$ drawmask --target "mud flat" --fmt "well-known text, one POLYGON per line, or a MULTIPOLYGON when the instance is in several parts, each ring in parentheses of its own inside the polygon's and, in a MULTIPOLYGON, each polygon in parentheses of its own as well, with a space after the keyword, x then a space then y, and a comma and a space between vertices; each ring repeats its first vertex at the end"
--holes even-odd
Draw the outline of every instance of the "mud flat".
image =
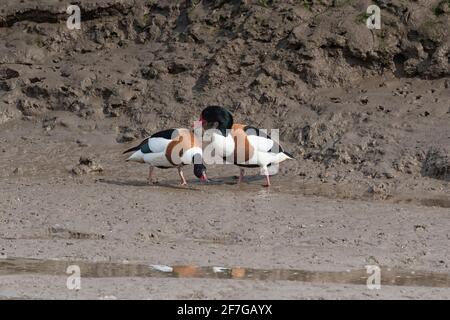
MULTIPOLYGON (((448 247, 450 225, 448 208, 426 207, 409 204, 395 204, 379 201, 344 200, 291 194, 261 188, 258 180, 244 187, 230 184, 205 186, 192 182, 188 189, 180 188, 174 182, 150 187, 132 176, 127 179, 121 178, 75 181, 65 178, 51 182, 38 178, 24 181, 6 180, 2 185, 0 243, 2 269, 0 279, 2 298, 242 298, 450 298, 448 263, 450 253, 448 247), (382 289, 373 291, 366 288, 364 269, 367 264, 381 266, 382 289), (66 289, 66 267, 73 264, 81 266, 82 289, 76 292, 66 289), (166 277, 160 268, 152 271, 152 265, 173 266, 172 274, 166 277), (210 276, 212 267, 223 267, 218 272, 227 276, 210 276)), ((283 184, 280 176, 275 182, 283 184)))

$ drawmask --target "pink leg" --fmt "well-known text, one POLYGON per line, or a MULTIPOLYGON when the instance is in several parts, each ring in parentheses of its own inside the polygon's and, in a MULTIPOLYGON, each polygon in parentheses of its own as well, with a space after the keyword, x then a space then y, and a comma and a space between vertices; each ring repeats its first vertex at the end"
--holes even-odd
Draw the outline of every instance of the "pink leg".
POLYGON ((153 175, 154 167, 150 166, 149 169, 148 180, 149 184, 153 184, 153 175))
POLYGON ((266 175, 266 184, 264 186, 266 187, 270 187, 271 183, 270 184, 270 179, 269 175, 266 175))
POLYGON ((181 169, 181 167, 178 167, 178 172, 181 180, 180 184, 183 185, 187 185, 187 182, 181 169))
POLYGON ((263 186, 267 187, 270 187, 271 183, 270 182, 270 177, 269 172, 266 166, 264 169, 263 167, 263 169, 265 176, 266 180, 266 184, 263 186))
POLYGON ((239 183, 242 183, 244 179, 245 171, 246 170, 241 168, 240 170, 239 183))

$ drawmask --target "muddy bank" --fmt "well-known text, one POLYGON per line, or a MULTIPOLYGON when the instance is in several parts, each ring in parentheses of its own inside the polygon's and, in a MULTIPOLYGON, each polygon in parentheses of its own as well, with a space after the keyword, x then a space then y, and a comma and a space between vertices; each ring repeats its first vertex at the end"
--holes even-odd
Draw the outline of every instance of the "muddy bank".
MULTIPOLYGON (((69 139, 80 142, 75 146, 90 145, 79 133, 107 136, 107 142, 112 147, 123 145, 166 127, 190 126, 203 107, 209 104, 225 105, 236 114, 237 121, 269 129, 279 129, 282 141, 299 161, 287 167, 292 175, 304 177, 313 183, 356 184, 384 197, 390 197, 399 192, 448 190, 450 133, 449 44, 449 16, 445 8, 437 10, 439 2, 419 1, 406 5, 400 1, 389 2, 376 1, 382 11, 382 30, 367 30, 362 17, 368 1, 306 2, 302 4, 248 1, 203 1, 197 2, 137 1, 133 3, 111 0, 82 3, 82 30, 67 30, 65 8, 48 1, 36 6, 30 1, 8 1, 0 15, 0 51, 3 57, 0 68, 0 121, 3 133, 13 126, 36 126, 35 137, 60 134, 63 127, 74 136, 69 139)), ((6 141, 2 134, 2 147, 8 149, 17 139, 6 141)))
MULTIPOLYGON (((117 263, 148 265, 214 266, 236 268, 235 275, 243 268, 256 269, 299 269, 308 273, 345 272, 349 270, 364 270, 366 265, 377 265, 394 270, 415 271, 417 276, 424 272, 435 272, 448 276, 449 264, 448 237, 449 224, 448 209, 444 208, 362 201, 332 200, 321 197, 295 195, 261 189, 257 180, 243 189, 236 185, 205 186, 192 182, 189 189, 176 187, 176 177, 168 185, 147 186, 139 178, 140 172, 136 171, 128 178, 94 182, 63 179, 51 182, 40 180, 7 180, 1 187, 2 196, 0 238, 1 257, 28 257, 43 260, 42 269, 36 268, 33 283, 44 283, 49 276, 57 276, 58 281, 40 286, 41 297, 99 297, 110 294, 123 298, 136 296, 142 298, 151 292, 153 297, 188 297, 195 292, 201 292, 201 297, 229 297, 225 288, 245 287, 242 297, 268 297, 259 290, 272 288, 281 297, 314 297, 337 298, 416 297, 426 292, 425 296, 448 297, 448 289, 433 288, 433 281, 415 283, 403 288, 393 288, 387 283, 380 292, 369 291, 364 285, 352 285, 351 277, 339 287, 329 279, 318 285, 299 282, 296 286, 283 278, 253 282, 250 278, 246 284, 220 281, 216 279, 195 280, 147 279, 138 292, 127 296, 127 291, 115 287, 116 281, 129 285, 136 275, 118 272, 119 280, 97 280, 85 267, 87 288, 75 293, 66 289, 65 264, 79 261, 87 266, 91 263, 105 266, 105 275, 114 275, 107 269, 117 263), (159 282, 180 289, 181 293, 175 295, 169 291, 149 289, 159 282), (219 195, 210 201, 213 190, 219 195), (208 291, 202 284, 215 288, 208 291), (97 288, 97 284, 106 285, 104 289, 97 288)), ((29 287, 31 279, 26 275, 17 276, 13 272, 0 278, 3 290, 17 292, 11 296, 38 297, 36 292, 29 287)), ((24 264, 19 270, 26 273, 27 268, 24 264)))

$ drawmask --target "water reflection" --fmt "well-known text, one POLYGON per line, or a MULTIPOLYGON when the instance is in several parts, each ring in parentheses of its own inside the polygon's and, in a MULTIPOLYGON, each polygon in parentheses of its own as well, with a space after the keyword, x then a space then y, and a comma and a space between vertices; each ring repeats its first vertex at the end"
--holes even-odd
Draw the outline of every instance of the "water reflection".
MULTIPOLYGON (((169 266, 122 263, 94 262, 50 260, 44 260, 21 258, 0 259, 0 275, 40 274, 44 275, 67 276, 66 272, 68 265, 78 265, 81 270, 82 277, 91 278, 120 277, 156 277, 226 279, 262 281, 295 281, 311 283, 324 283, 345 284, 366 285, 368 275, 365 269, 332 272, 322 271, 313 271, 289 269, 260 269, 240 267, 204 267, 191 265, 169 266)), ((450 275, 445 273, 419 272, 381 268, 381 285, 443 287, 450 287, 450 275)))

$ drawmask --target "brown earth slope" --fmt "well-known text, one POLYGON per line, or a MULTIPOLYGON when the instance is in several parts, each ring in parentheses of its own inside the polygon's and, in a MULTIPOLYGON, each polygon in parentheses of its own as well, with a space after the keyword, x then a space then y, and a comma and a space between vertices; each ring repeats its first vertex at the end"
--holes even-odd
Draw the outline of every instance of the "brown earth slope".
POLYGON ((368 1, 82 1, 82 30, 67 30, 65 5, 43 0, 37 6, 34 1, 6 1, 0 15, 0 67, 0 122, 4 123, 16 119, 41 120, 48 131, 57 111, 67 111, 77 115, 80 122, 108 123, 118 143, 127 142, 162 128, 190 124, 206 104, 222 104, 234 111, 238 120, 267 128, 279 128, 283 139, 300 161, 313 162, 305 173, 300 169, 307 164, 300 164, 293 173, 312 177, 331 175, 336 182, 345 179, 418 178, 428 176, 446 181, 449 177, 449 134, 450 17, 447 3, 436 1, 375 1, 382 10, 382 30, 368 30, 364 21, 368 1))

